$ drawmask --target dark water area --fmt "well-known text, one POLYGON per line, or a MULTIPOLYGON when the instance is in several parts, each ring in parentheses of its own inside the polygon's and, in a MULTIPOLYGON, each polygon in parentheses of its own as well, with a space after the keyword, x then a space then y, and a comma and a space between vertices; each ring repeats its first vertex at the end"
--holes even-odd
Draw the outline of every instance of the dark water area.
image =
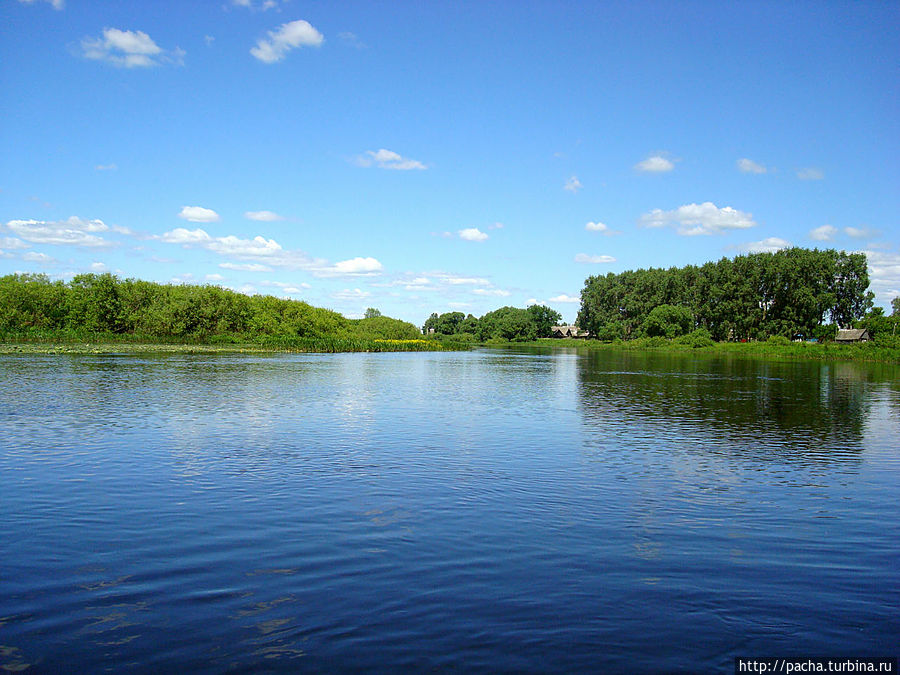
POLYGON ((0 360, 0 669, 15 672, 247 673, 290 672, 714 672, 731 673, 735 656, 898 656, 900 623, 900 366, 849 363, 783 363, 664 355, 485 350, 476 352, 318 355, 10 356, 0 360))

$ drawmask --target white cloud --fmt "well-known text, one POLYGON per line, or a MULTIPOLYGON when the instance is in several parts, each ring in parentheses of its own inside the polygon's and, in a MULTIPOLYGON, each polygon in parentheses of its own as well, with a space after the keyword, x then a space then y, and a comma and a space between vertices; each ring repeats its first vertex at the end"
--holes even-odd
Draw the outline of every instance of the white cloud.
POLYGON ((767 173, 767 167, 757 163, 747 158, 740 158, 736 163, 739 170, 744 173, 761 174, 767 173))
POLYGON ((563 189, 570 192, 575 193, 583 187, 577 176, 573 175, 566 182, 563 189))
POLYGON ((90 268, 92 272, 99 273, 105 272, 109 270, 108 266, 102 262, 95 261, 91 263, 90 268))
POLYGON ((510 292, 502 289, 487 289, 477 288, 472 290, 472 293, 477 295, 486 296, 506 297, 510 295, 510 292))
POLYGON ((636 164, 634 168, 640 171, 650 173, 663 173, 672 171, 674 168, 674 162, 661 155, 653 155, 636 164))
POLYGON ((204 278, 206 281, 210 281, 215 282, 222 281, 226 278, 222 275, 217 273, 210 274, 206 274, 204 278))
POLYGON ((797 171, 797 177, 802 180, 820 180, 824 179, 824 173, 821 169, 813 167, 807 167, 797 171))
POLYGON ((303 46, 312 47, 319 47, 324 40, 323 35, 304 19, 282 24, 277 30, 268 31, 268 39, 261 39, 257 42, 257 46, 251 49, 250 53, 257 59, 265 63, 273 63, 283 60, 289 51, 303 46))
POLYGON ((575 263, 590 264, 596 264, 616 262, 616 258, 608 255, 590 255, 583 253, 578 253, 574 258, 575 263))
POLYGON ((96 165, 94 170, 103 171, 116 171, 118 168, 114 162, 110 164, 102 165, 96 165))
POLYGON ((257 2, 253 0, 232 0, 232 5, 234 6, 243 7, 248 9, 266 11, 270 9, 278 8, 279 5, 277 0, 261 0, 257 2))
POLYGON ((893 297, 900 295, 900 253, 874 250, 863 250, 867 257, 871 290, 876 294, 877 301, 890 309, 890 302, 893 297))
POLYGON ((148 34, 142 31, 121 30, 116 28, 104 28, 102 38, 84 38, 81 43, 83 54, 88 59, 106 61, 115 65, 128 68, 135 67, 147 67, 165 64, 183 65, 184 51, 178 48, 170 51, 164 50, 157 45, 148 34))
POLYGON ((234 263, 226 262, 218 264, 220 268, 236 271, 261 272, 273 271, 271 267, 258 263, 234 263))
POLYGON ((21 256, 22 260, 29 262, 34 262, 42 264, 50 264, 56 262, 55 259, 48 255, 43 253, 33 252, 27 252, 21 256))
POLYGON ((557 296, 556 296, 549 299, 549 302, 564 303, 580 303, 581 301, 580 297, 576 296, 570 296, 566 294, 562 294, 557 296))
POLYGON ((836 227, 827 224, 813 229, 809 233, 810 238, 817 241, 833 241, 838 231, 836 227))
POLYGON ((752 214, 739 211, 730 207, 719 208, 711 202, 705 202, 701 204, 692 203, 670 211, 655 209, 641 217, 640 222, 644 227, 661 227, 671 225, 675 226, 678 234, 690 236, 695 235, 706 235, 720 233, 730 229, 746 229, 756 225, 752 218, 752 214))
POLYGON ((792 246, 791 242, 777 237, 770 237, 760 241, 747 243, 740 246, 740 249, 749 253, 773 253, 792 246))
POLYGON ((599 222, 588 222, 585 226, 585 230, 595 232, 610 233, 609 229, 607 225, 603 223, 598 221, 599 222))
POLYGON ((455 309, 461 309, 466 308, 471 306, 471 303, 465 302, 448 302, 448 307, 455 309))
POLYGON ((30 248, 30 245, 19 239, 12 237, 4 237, 0 239, 0 249, 15 250, 30 248))
POLYGON ((477 228, 467 228, 459 230, 458 234, 461 239, 468 241, 483 241, 488 239, 488 235, 477 228))
MULTIPOLYGON (((53 6, 52 7, 56 10, 63 10, 65 6, 65 0, 44 0, 53 6)), ((34 4, 35 0, 19 0, 20 3, 27 4, 34 4)))
POLYGON ((459 276, 445 273, 434 273, 430 275, 436 278, 440 281, 452 285, 465 285, 488 286, 490 285, 490 281, 485 278, 459 276))
POLYGON ((347 301, 353 301, 365 299, 371 295, 369 291, 364 291, 358 288, 346 289, 333 293, 331 297, 338 300, 347 301))
POLYGON ((499 222, 495 222, 494 224, 488 226, 488 229, 502 229, 505 227, 503 223, 499 222))
POLYGON ((178 216, 183 219, 193 222, 202 223, 211 223, 220 221, 220 216, 213 210, 198 206, 184 206, 178 216))
POLYGON ((32 243, 41 244, 64 245, 91 247, 99 247, 114 246, 115 243, 94 234, 109 231, 109 227, 99 219, 91 220, 85 220, 74 216, 64 221, 12 220, 6 223, 6 228, 22 240, 32 243))
POLYGON ((871 238, 877 235, 879 232, 866 227, 855 228, 857 227, 845 227, 843 231, 849 237, 858 239, 871 238))
MULTIPOLYGON (((240 238, 232 235, 219 237, 212 236, 202 229, 190 230, 183 228, 177 228, 153 238, 168 243, 180 245, 186 248, 198 248, 210 251, 224 257, 249 261, 274 268, 304 269, 319 277, 345 277, 372 276, 382 273, 383 266, 377 259, 369 257, 359 257, 330 264, 327 260, 312 258, 302 251, 285 249, 275 240, 259 236, 249 239, 240 238)), ((220 264, 222 268, 245 271, 265 271, 257 267, 240 265, 230 262, 220 264)))
POLYGON ((425 164, 417 160, 406 158, 396 152, 382 148, 376 151, 367 151, 362 155, 357 156, 353 162, 358 166, 366 168, 374 166, 384 169, 395 170, 424 170, 428 168, 425 164))
POLYGON ((337 262, 332 268, 334 275, 341 276, 368 276, 379 273, 383 270, 383 266, 377 259, 370 257, 357 257, 352 259, 337 262))
POLYGON ((266 210, 260 211, 248 211, 244 213, 245 218, 256 221, 271 222, 284 220, 284 217, 274 212, 266 210))
POLYGON ((257 236, 252 239, 241 239, 232 235, 221 237, 212 237, 202 229, 190 230, 183 228, 178 228, 165 233, 158 238, 166 243, 179 244, 186 247, 199 247, 226 256, 249 258, 271 258, 284 252, 281 246, 273 240, 257 236))

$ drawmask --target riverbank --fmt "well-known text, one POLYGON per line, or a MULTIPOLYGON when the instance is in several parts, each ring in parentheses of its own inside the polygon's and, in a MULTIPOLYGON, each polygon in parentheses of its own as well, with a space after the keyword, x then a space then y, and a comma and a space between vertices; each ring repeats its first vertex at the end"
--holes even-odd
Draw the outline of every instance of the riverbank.
MULTIPOLYGON (((900 363, 900 348, 867 343, 840 344, 832 342, 819 343, 801 342, 774 343, 770 342, 710 342, 700 345, 682 341, 655 337, 624 341, 604 342, 596 340, 542 338, 534 341, 521 343, 505 343, 514 346, 568 347, 582 351, 641 351, 685 353, 781 360, 813 360, 858 361, 892 363, 900 363)), ((487 346, 502 346, 499 342, 487 346)))
POLYGON ((333 353, 366 352, 448 351, 453 348, 433 341, 422 340, 354 339, 306 339, 302 338, 253 343, 172 342, 134 341, 101 338, 97 340, 71 341, 60 340, 30 341, 0 341, 0 355, 13 354, 128 354, 151 353, 208 354, 243 353, 333 353))

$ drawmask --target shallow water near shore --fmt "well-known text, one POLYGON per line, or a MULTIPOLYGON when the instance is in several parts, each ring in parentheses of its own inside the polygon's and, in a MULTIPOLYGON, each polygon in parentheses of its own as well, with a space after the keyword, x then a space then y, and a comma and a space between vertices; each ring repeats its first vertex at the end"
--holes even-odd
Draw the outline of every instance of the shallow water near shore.
POLYGON ((9 355, 0 359, 0 667, 23 672, 388 672, 407 671, 558 672, 732 672, 734 656, 895 656, 900 632, 900 367, 859 363, 773 362, 627 353, 481 349, 473 352, 350 354, 9 355))

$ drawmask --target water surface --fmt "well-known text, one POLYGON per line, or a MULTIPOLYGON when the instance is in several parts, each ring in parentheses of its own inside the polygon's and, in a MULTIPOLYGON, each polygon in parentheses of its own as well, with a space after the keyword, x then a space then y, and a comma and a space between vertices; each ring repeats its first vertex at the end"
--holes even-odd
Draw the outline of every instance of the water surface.
POLYGON ((731 672, 734 656, 896 656, 900 629, 900 451, 900 367, 858 364, 782 363, 632 354, 484 351, 476 352, 318 355, 12 356, 0 358, 0 667, 27 672, 339 672, 420 671, 549 672, 731 672))

